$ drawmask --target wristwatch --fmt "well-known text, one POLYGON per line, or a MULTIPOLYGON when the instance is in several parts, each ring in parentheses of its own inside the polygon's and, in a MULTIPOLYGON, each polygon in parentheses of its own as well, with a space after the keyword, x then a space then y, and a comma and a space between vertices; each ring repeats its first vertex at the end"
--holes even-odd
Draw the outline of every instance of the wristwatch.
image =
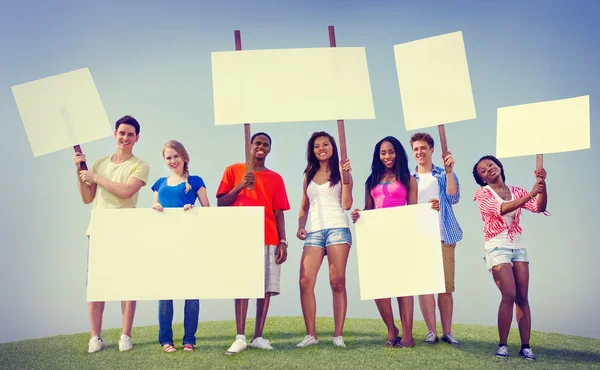
POLYGON ((288 243, 287 240, 283 239, 282 239, 278 242, 281 243, 282 243, 286 245, 286 247, 288 247, 288 243))

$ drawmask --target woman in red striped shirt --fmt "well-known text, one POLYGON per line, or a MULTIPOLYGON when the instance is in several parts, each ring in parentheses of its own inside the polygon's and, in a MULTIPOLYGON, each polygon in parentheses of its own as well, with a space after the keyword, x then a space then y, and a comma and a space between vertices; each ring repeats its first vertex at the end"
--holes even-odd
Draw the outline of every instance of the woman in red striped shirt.
POLYGON ((513 308, 516 304, 516 314, 522 345, 520 355, 529 360, 536 360, 529 344, 531 325, 531 315, 528 299, 529 275, 527 252, 521 241, 522 229, 519 224, 522 207, 532 212, 546 214, 547 194, 545 183, 546 172, 543 168, 535 172, 536 180, 531 192, 518 187, 506 185, 503 166, 498 159, 491 155, 482 157, 474 166, 473 173, 475 180, 481 187, 474 195, 484 222, 485 248, 485 260, 488 269, 492 274, 502 296, 498 314, 498 328, 500 341, 496 356, 508 357, 507 341, 513 316, 513 308))

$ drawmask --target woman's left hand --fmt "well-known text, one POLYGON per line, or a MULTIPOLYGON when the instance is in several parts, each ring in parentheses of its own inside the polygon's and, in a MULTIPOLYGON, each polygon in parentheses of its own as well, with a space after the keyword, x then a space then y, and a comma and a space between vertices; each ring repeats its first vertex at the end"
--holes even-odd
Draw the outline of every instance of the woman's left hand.
POLYGON ((183 206, 184 211, 192 210, 191 209, 195 207, 191 204, 187 204, 183 206))
POLYGON ((351 172, 352 169, 350 164, 350 160, 348 159, 344 160, 346 161, 340 161, 340 172, 346 171, 351 172))
POLYGON ((534 175, 544 180, 546 179, 547 173, 545 169, 544 168, 540 168, 542 169, 536 170, 534 171, 534 175))

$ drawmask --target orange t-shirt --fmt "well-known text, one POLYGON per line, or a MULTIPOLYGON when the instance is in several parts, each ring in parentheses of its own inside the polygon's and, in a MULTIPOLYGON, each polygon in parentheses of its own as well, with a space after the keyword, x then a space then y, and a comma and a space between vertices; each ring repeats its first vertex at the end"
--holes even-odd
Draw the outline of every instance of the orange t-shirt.
MULTIPOLYGON (((242 190, 234 201, 230 206, 263 206, 265 217, 264 221, 265 233, 265 245, 278 245, 280 239, 274 214, 274 211, 279 210, 286 211, 290 209, 284 182, 281 176, 277 173, 266 168, 263 172, 254 172, 255 177, 254 190, 251 191, 246 188, 242 190)), ((238 163, 228 166, 225 170, 216 194, 217 198, 221 195, 225 195, 241 182, 246 170, 245 163, 238 163)))

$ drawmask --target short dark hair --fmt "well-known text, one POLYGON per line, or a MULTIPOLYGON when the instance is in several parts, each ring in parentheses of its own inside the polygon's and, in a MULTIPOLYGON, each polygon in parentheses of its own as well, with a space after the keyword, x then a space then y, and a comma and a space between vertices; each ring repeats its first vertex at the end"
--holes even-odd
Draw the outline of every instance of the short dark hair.
POLYGON ((259 132, 252 135, 250 143, 252 144, 255 138, 256 137, 260 135, 266 136, 269 141, 269 144, 272 145, 272 141, 270 136, 267 134, 263 132, 259 132))
POLYGON ((499 167, 501 171, 501 176, 504 183, 506 180, 504 170, 501 162, 495 157, 491 155, 486 155, 488 156, 484 156, 477 161, 473 168, 473 175, 475 180, 477 184, 483 187, 487 185, 487 183, 482 180, 477 170, 477 168, 480 162, 484 160, 489 160, 493 162, 499 167))
POLYGON ((117 120, 115 126, 115 131, 118 130, 118 129, 121 124, 125 124, 130 125, 134 127, 136 132, 136 135, 139 135, 140 131, 140 126, 137 120, 133 117, 129 115, 126 115, 117 120))
POLYGON ((426 141, 430 148, 434 149, 434 140, 431 135, 430 135, 426 133, 416 133, 411 136, 410 143, 412 148, 414 142, 419 141, 426 141))

